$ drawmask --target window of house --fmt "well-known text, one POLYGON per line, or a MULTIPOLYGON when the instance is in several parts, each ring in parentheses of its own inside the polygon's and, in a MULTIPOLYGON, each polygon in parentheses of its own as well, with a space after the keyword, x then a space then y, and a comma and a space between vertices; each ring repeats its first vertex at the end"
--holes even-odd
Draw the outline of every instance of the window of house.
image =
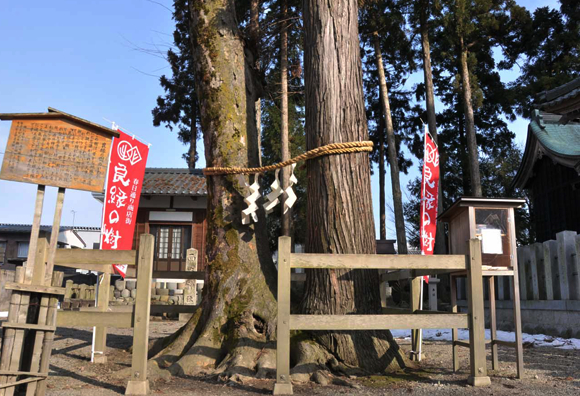
POLYGON ((29 242, 18 242, 17 247, 17 257, 20 258, 26 258, 28 255, 29 246, 29 242))
POLYGON ((155 240, 154 269, 160 271, 181 271, 185 270, 185 262, 186 252, 191 246, 191 226, 173 225, 150 225, 150 233, 155 236, 155 240))
POLYGON ((7 244, 6 241, 0 241, 0 263, 4 264, 4 260, 6 249, 7 244))

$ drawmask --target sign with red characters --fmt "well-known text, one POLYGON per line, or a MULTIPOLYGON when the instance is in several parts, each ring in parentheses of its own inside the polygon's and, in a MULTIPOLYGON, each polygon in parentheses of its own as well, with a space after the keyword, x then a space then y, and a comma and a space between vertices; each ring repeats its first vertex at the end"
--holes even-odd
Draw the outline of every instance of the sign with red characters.
MULTIPOLYGON (((101 233, 101 249, 108 250, 132 250, 132 245, 137 213, 148 153, 149 149, 147 145, 119 130, 120 136, 113 139, 107 178, 101 233)), ((113 265, 116 272, 124 278, 126 273, 127 265, 113 265)))
POLYGON ((432 137, 428 132, 427 125, 425 125, 424 163, 423 168, 421 194, 421 208, 420 212, 421 220, 420 231, 421 253, 425 255, 432 255, 434 251, 437 218, 439 179, 440 175, 439 164, 439 157, 438 148, 432 137))

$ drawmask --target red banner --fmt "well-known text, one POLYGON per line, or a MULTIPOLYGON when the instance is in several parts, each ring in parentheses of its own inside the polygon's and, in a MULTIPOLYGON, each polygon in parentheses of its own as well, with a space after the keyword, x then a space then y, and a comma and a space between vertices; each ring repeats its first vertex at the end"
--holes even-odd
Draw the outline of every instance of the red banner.
MULTIPOLYGON (((439 176, 440 178, 439 163, 439 155, 437 146, 428 132, 427 125, 425 125, 425 135, 424 158, 421 193, 421 208, 420 212, 421 220, 420 231, 421 253, 425 255, 432 255, 434 250, 436 231, 438 200, 439 176)), ((428 277, 424 280, 428 281, 428 277)))
MULTIPOLYGON (((120 137, 113 140, 106 186, 103 215, 103 222, 101 230, 101 249, 108 250, 131 250, 139 201, 149 148, 144 144, 123 132, 119 131, 120 137)), ((124 278, 126 273, 127 265, 113 265, 115 271, 124 278)))

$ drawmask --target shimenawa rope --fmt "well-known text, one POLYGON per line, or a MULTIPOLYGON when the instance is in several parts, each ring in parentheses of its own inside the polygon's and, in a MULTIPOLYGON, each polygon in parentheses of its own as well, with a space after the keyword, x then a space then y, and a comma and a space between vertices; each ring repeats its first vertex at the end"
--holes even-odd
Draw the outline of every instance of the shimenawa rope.
POLYGON ((277 164, 253 168, 229 167, 211 167, 203 169, 203 173, 207 176, 216 175, 241 174, 257 174, 282 168, 295 163, 326 155, 351 153, 360 152, 370 152, 373 148, 373 141, 360 141, 356 142, 334 143, 316 148, 298 156, 283 162, 277 164))

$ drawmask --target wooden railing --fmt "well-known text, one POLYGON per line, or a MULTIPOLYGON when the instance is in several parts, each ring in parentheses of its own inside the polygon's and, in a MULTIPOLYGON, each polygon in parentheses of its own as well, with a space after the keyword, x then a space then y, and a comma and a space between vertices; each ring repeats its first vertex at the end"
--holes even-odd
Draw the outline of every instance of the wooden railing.
POLYGON ((482 283, 480 240, 475 239, 470 241, 470 256, 454 255, 422 256, 416 255, 367 255, 299 254, 291 253, 291 240, 287 237, 280 237, 278 253, 278 312, 277 335, 277 372, 274 394, 293 394, 290 378, 290 331, 295 330, 365 330, 437 328, 470 328, 471 374, 468 383, 478 386, 490 384, 486 369, 482 283), (453 313, 430 313, 422 311, 406 314, 366 315, 290 315, 290 289, 292 268, 327 269, 368 269, 391 270, 410 270, 422 273, 467 271, 470 282, 469 314, 453 313))

